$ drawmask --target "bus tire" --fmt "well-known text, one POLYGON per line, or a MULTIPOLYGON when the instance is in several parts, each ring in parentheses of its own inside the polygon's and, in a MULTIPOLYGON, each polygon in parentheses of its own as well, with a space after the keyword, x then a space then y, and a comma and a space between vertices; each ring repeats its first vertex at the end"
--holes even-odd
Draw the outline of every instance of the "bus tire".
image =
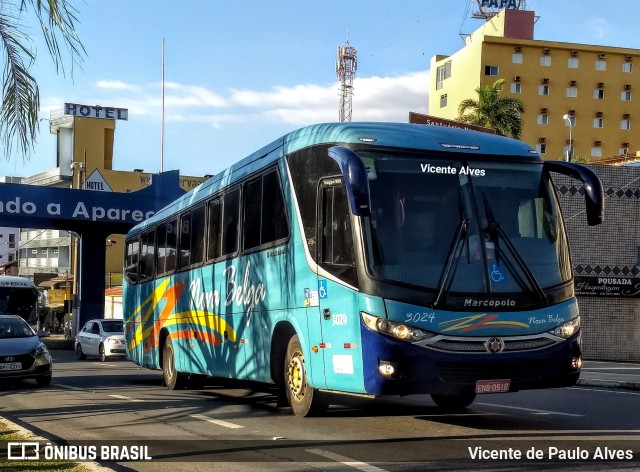
POLYGON ((432 400, 440 407, 446 410, 450 411, 454 411, 463 410, 471 404, 475 400, 476 394, 471 392, 470 394, 456 395, 451 395, 431 394, 432 400))
POLYGON ((175 363, 175 356, 173 344, 171 338, 167 336, 163 351, 163 377, 164 385, 170 390, 182 389, 186 387, 186 376, 176 370, 175 363))
POLYGON ((308 385, 304 357, 301 347, 298 336, 294 335, 289 341, 285 358, 284 381, 287 400, 295 415, 303 417, 320 415, 325 412, 328 406, 328 398, 326 394, 308 385))

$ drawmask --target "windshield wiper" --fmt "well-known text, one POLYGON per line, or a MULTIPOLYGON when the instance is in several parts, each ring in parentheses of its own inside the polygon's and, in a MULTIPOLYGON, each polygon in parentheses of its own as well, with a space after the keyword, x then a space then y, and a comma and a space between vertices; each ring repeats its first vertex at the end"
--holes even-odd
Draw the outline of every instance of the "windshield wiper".
POLYGON ((441 275, 436 291, 436 295, 432 303, 433 309, 438 305, 443 294, 449 291, 450 282, 453 278, 457 269, 464 245, 461 245, 462 242, 467 240, 470 220, 466 218, 462 204, 462 199, 459 200, 460 221, 446 258, 446 264, 441 275))
POLYGON ((496 264, 499 264, 499 256, 500 252, 499 241, 501 238, 518 266, 524 274, 526 278, 540 302, 547 303, 547 297, 531 270, 509 238, 501 224, 495 220, 491 206, 488 201, 486 194, 483 195, 485 210, 490 229, 489 233, 495 247, 494 251, 496 259, 496 264))

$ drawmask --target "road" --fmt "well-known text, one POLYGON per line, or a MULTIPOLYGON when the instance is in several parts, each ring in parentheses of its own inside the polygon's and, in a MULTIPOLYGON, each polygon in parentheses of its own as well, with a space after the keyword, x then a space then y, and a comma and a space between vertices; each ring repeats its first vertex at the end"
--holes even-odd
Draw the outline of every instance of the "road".
POLYGON ((54 380, 51 387, 43 390, 26 381, 13 387, 0 386, 0 416, 55 443, 97 448, 115 446, 119 455, 144 450, 153 460, 101 462, 103 466, 122 471, 190 470, 266 471, 327 471, 490 470, 536 470, 542 467, 555 470, 602 470, 608 457, 607 470, 640 470, 640 392, 581 387, 480 396, 468 410, 454 415, 442 411, 425 396, 385 399, 367 399, 341 396, 337 404, 322 418, 296 418, 286 409, 276 408, 274 391, 268 386, 216 380, 200 390, 167 391, 161 384, 161 372, 148 371, 123 360, 100 362, 90 359, 78 362, 70 351, 54 351, 54 380), (576 460, 587 455, 592 462, 576 460))

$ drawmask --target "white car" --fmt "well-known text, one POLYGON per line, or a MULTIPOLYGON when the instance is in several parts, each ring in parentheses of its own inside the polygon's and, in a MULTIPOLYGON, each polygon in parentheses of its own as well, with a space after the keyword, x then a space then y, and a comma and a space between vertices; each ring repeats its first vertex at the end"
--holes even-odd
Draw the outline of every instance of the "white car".
POLYGON ((87 359, 87 355, 97 356, 101 361, 105 361, 109 357, 121 357, 126 355, 124 332, 122 320, 110 319, 97 319, 88 321, 78 333, 76 337, 75 346, 76 355, 79 360, 87 359))

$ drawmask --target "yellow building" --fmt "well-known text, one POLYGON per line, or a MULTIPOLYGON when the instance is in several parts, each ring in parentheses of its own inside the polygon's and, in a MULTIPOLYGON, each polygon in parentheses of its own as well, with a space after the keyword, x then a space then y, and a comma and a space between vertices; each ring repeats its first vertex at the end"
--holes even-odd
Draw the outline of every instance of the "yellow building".
POLYGON ((464 48, 449 56, 438 55, 432 58, 429 103, 429 115, 450 119, 458 118, 458 107, 461 101, 468 98, 477 99, 476 88, 492 84, 499 79, 504 79, 503 95, 519 99, 524 105, 522 140, 537 148, 544 159, 560 159, 568 154, 570 138, 573 142, 572 156, 585 156, 591 162, 622 155, 635 156, 640 149, 640 135, 633 130, 634 122, 640 119, 640 112, 632 108, 640 99, 640 50, 632 49, 537 40, 533 39, 535 12, 508 9, 501 11, 468 37, 464 48))

